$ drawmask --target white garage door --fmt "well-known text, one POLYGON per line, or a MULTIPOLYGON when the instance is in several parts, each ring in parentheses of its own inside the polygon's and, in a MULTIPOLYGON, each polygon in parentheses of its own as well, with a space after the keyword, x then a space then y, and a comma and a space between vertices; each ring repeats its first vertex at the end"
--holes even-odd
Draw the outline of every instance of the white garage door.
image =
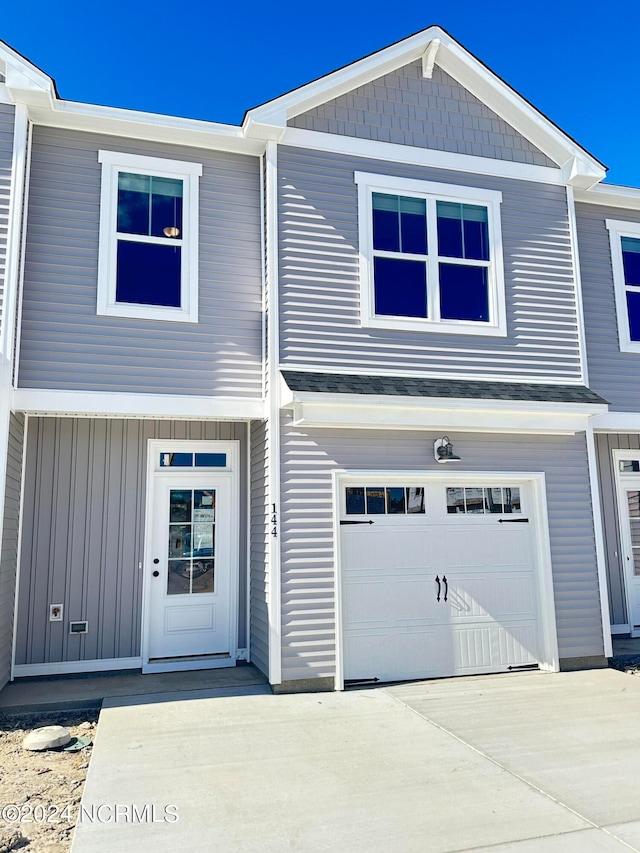
POLYGON ((532 509, 526 485, 453 485, 440 481, 422 485, 350 485, 342 488, 341 513, 342 619, 345 681, 377 679, 385 681, 504 671, 540 661, 540 616, 532 509))

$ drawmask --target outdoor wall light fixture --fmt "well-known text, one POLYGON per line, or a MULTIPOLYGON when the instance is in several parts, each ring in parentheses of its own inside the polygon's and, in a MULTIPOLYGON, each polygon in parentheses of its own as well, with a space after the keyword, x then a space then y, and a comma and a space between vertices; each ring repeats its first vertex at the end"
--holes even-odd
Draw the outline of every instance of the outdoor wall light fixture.
POLYGON ((444 436, 445 437, 435 440, 434 445, 434 456, 437 462, 442 463, 456 461, 460 461, 461 457, 453 453, 453 446, 448 437, 444 436))

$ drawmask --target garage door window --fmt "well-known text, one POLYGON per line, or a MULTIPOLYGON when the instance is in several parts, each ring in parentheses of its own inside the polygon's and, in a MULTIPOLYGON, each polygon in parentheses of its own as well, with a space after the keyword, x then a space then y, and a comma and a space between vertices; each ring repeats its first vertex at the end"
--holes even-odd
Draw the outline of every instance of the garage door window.
POLYGON ((446 490, 447 514, 464 514, 468 515, 491 514, 502 514, 521 513, 520 489, 516 487, 448 487, 446 490))
POLYGON ((346 515, 391 515, 424 514, 424 488, 420 487, 349 487, 345 489, 346 509, 346 515))

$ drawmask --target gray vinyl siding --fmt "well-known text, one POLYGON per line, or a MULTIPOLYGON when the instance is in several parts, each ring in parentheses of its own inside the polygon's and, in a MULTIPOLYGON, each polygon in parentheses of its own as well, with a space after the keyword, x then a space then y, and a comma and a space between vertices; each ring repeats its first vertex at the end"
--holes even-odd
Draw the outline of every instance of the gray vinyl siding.
POLYGON ((566 192, 563 187, 384 162, 282 146, 279 150, 281 360, 284 368, 288 364, 328 371, 418 373, 443 377, 454 374, 472 377, 525 379, 531 377, 557 383, 579 381, 581 374, 574 271, 570 240, 566 192), (504 338, 374 329, 360 326, 357 189, 353 179, 355 170, 502 191, 503 195, 501 208, 508 335, 504 338))
MULTIPOLYGON (((283 680, 333 676, 335 671, 334 552, 331 473, 332 469, 432 471, 438 466, 433 457, 433 441, 442 434, 407 431, 296 428, 286 416, 282 426, 282 485, 281 504, 283 680)), ((558 637, 560 658, 603 655, 600 603, 585 435, 565 436, 477 435, 449 434, 462 461, 460 470, 503 472, 545 472, 546 480, 558 637)))
POLYGON ((105 419, 29 418, 18 612, 17 664, 137 657, 140 653, 141 611, 143 573, 137 566, 143 559, 147 439, 240 440, 240 527, 239 648, 246 644, 247 490, 247 423, 231 423, 105 419), (69 636, 69 620, 88 620, 89 634, 69 636), (57 623, 48 622, 48 604, 64 604, 64 621, 57 623))
POLYGON ((605 224, 605 219, 610 219, 640 223, 640 211, 577 203, 576 215, 583 297, 587 359, 589 374, 589 385, 610 402, 611 411, 640 411, 640 384, 636 381, 640 365, 640 354, 620 352, 609 234, 605 224))
POLYGON ((24 419, 23 414, 11 414, 10 419, 7 453, 7 465, 2 533, 2 539, 0 543, 0 690, 10 678, 13 632, 18 541, 18 535, 22 466, 24 419))
POLYGON ((640 459, 640 435, 634 434, 595 434, 604 536, 611 624, 623 625, 628 623, 623 556, 620 535, 618 505, 616 490, 616 475, 613 463, 613 449, 627 449, 638 450, 640 459))
POLYGON ((541 151, 438 66, 434 67, 431 80, 422 75, 422 61, 418 60, 294 118, 287 123, 291 127, 464 154, 552 167, 557 165, 541 151))
POLYGON ((14 119, 14 106, 0 103, 0 341, 3 333, 3 318, 6 295, 6 284, 5 279, 6 271, 10 201, 12 188, 12 170, 14 119))
POLYGON ((19 383, 20 387, 206 395, 257 398, 262 396, 262 306, 259 159, 243 155, 202 150, 36 126, 33 136, 19 383), (199 215, 199 323, 195 324, 98 316, 96 310, 101 168, 97 158, 100 149, 202 163, 199 215))
POLYGON ((269 581, 267 573, 270 529, 269 522, 269 511, 268 440, 269 436, 266 422, 253 421, 251 425, 250 434, 251 451, 250 456, 250 651, 252 663, 267 675, 269 671, 269 622, 268 611, 269 581))

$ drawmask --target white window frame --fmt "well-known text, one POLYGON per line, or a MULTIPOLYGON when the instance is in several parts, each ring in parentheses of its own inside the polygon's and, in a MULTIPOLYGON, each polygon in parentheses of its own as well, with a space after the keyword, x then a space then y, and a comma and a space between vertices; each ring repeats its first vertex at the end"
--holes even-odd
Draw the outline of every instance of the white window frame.
MULTIPOLYGON (((97 300, 97 315, 143 319, 194 323, 198 323, 198 236, 199 178, 202 174, 202 164, 103 150, 99 150, 98 157, 102 170, 97 300), (182 247, 181 258, 181 303, 180 308, 129 303, 117 303, 116 297, 117 247, 118 238, 117 219, 118 172, 125 172, 178 179, 183 181, 183 230, 185 238, 176 243, 182 247)), ((162 238, 144 238, 145 243, 167 244, 162 238)))
MULTIPOLYGON (((356 171, 353 176, 358 188, 358 207, 361 307, 361 326, 397 330, 503 337, 507 335, 503 255, 500 210, 503 194, 498 191, 360 172, 356 171), (424 199, 427 203, 427 230, 429 254, 412 256, 408 259, 423 260, 427 266, 427 282, 428 318, 409 318, 375 314, 375 302, 373 264, 374 253, 373 244, 372 195, 374 191, 424 199), (443 262, 477 266, 482 264, 470 260, 440 257, 431 249, 437 246, 437 228, 436 205, 437 200, 486 206, 488 214, 489 256, 488 275, 489 321, 440 320, 438 263, 443 262)), ((399 252, 397 257, 408 257, 399 252)))
MULTIPOLYGON (((609 232, 617 322, 618 330, 619 347, 621 352, 640 353, 640 341, 631 341, 626 295, 628 287, 625 283, 621 238, 626 237, 640 239, 640 223, 628 222, 616 220, 606 219, 605 224, 609 232)), ((631 286, 629 289, 640 293, 640 288, 631 286)))

